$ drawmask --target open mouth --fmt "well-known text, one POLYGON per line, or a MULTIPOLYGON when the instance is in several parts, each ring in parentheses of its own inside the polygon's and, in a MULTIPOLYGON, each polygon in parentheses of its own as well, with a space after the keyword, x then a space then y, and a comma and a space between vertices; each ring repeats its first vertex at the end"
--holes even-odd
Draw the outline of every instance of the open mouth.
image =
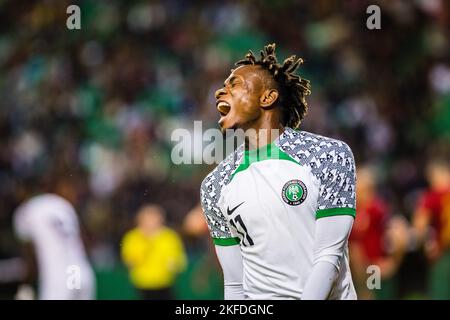
POLYGON ((229 112, 231 108, 230 104, 225 101, 221 100, 220 100, 216 102, 216 107, 218 111, 222 117, 227 115, 229 112))

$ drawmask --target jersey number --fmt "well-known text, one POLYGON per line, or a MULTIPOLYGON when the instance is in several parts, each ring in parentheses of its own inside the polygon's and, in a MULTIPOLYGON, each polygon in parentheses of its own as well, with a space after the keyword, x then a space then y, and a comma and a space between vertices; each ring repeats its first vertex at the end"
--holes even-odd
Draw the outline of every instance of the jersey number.
POLYGON ((234 219, 230 219, 230 223, 237 231, 242 237, 242 242, 243 246, 253 246, 254 244, 253 240, 252 239, 248 233, 247 229, 240 215, 237 215, 234 219), (241 227, 239 228, 237 227, 237 223, 241 227))

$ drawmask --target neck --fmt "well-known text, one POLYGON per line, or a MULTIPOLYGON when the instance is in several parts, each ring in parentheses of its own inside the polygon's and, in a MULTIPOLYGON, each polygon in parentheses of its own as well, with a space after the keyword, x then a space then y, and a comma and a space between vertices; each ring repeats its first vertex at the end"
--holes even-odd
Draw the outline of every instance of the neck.
POLYGON ((278 138, 280 134, 284 131, 284 127, 280 123, 277 113, 269 112, 264 112, 262 116, 246 131, 245 137, 245 141, 246 149, 251 150, 257 149, 261 147, 265 146, 271 143, 278 138))

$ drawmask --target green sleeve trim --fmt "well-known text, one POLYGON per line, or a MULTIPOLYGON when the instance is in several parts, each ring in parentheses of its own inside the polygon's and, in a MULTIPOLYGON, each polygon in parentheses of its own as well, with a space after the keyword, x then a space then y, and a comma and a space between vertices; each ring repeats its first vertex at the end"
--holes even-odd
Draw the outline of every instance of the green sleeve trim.
POLYGON ((233 238, 213 238, 213 241, 215 245, 224 246, 229 246, 238 245, 240 242, 239 238, 237 237, 233 238))
POLYGON ((339 208, 333 208, 318 210, 316 212, 316 219, 322 218, 325 217, 341 215, 350 215, 354 217, 356 216, 356 211, 354 208, 346 207, 343 207, 339 208))

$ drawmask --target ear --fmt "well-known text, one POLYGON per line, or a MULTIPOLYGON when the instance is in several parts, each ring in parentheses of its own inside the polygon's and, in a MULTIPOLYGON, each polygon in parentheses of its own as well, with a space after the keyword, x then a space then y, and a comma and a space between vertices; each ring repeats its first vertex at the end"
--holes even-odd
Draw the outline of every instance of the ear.
POLYGON ((275 102, 278 98, 279 94, 277 90, 275 89, 268 89, 264 91, 260 98, 260 104, 263 109, 269 109, 274 107, 274 104, 275 102))

